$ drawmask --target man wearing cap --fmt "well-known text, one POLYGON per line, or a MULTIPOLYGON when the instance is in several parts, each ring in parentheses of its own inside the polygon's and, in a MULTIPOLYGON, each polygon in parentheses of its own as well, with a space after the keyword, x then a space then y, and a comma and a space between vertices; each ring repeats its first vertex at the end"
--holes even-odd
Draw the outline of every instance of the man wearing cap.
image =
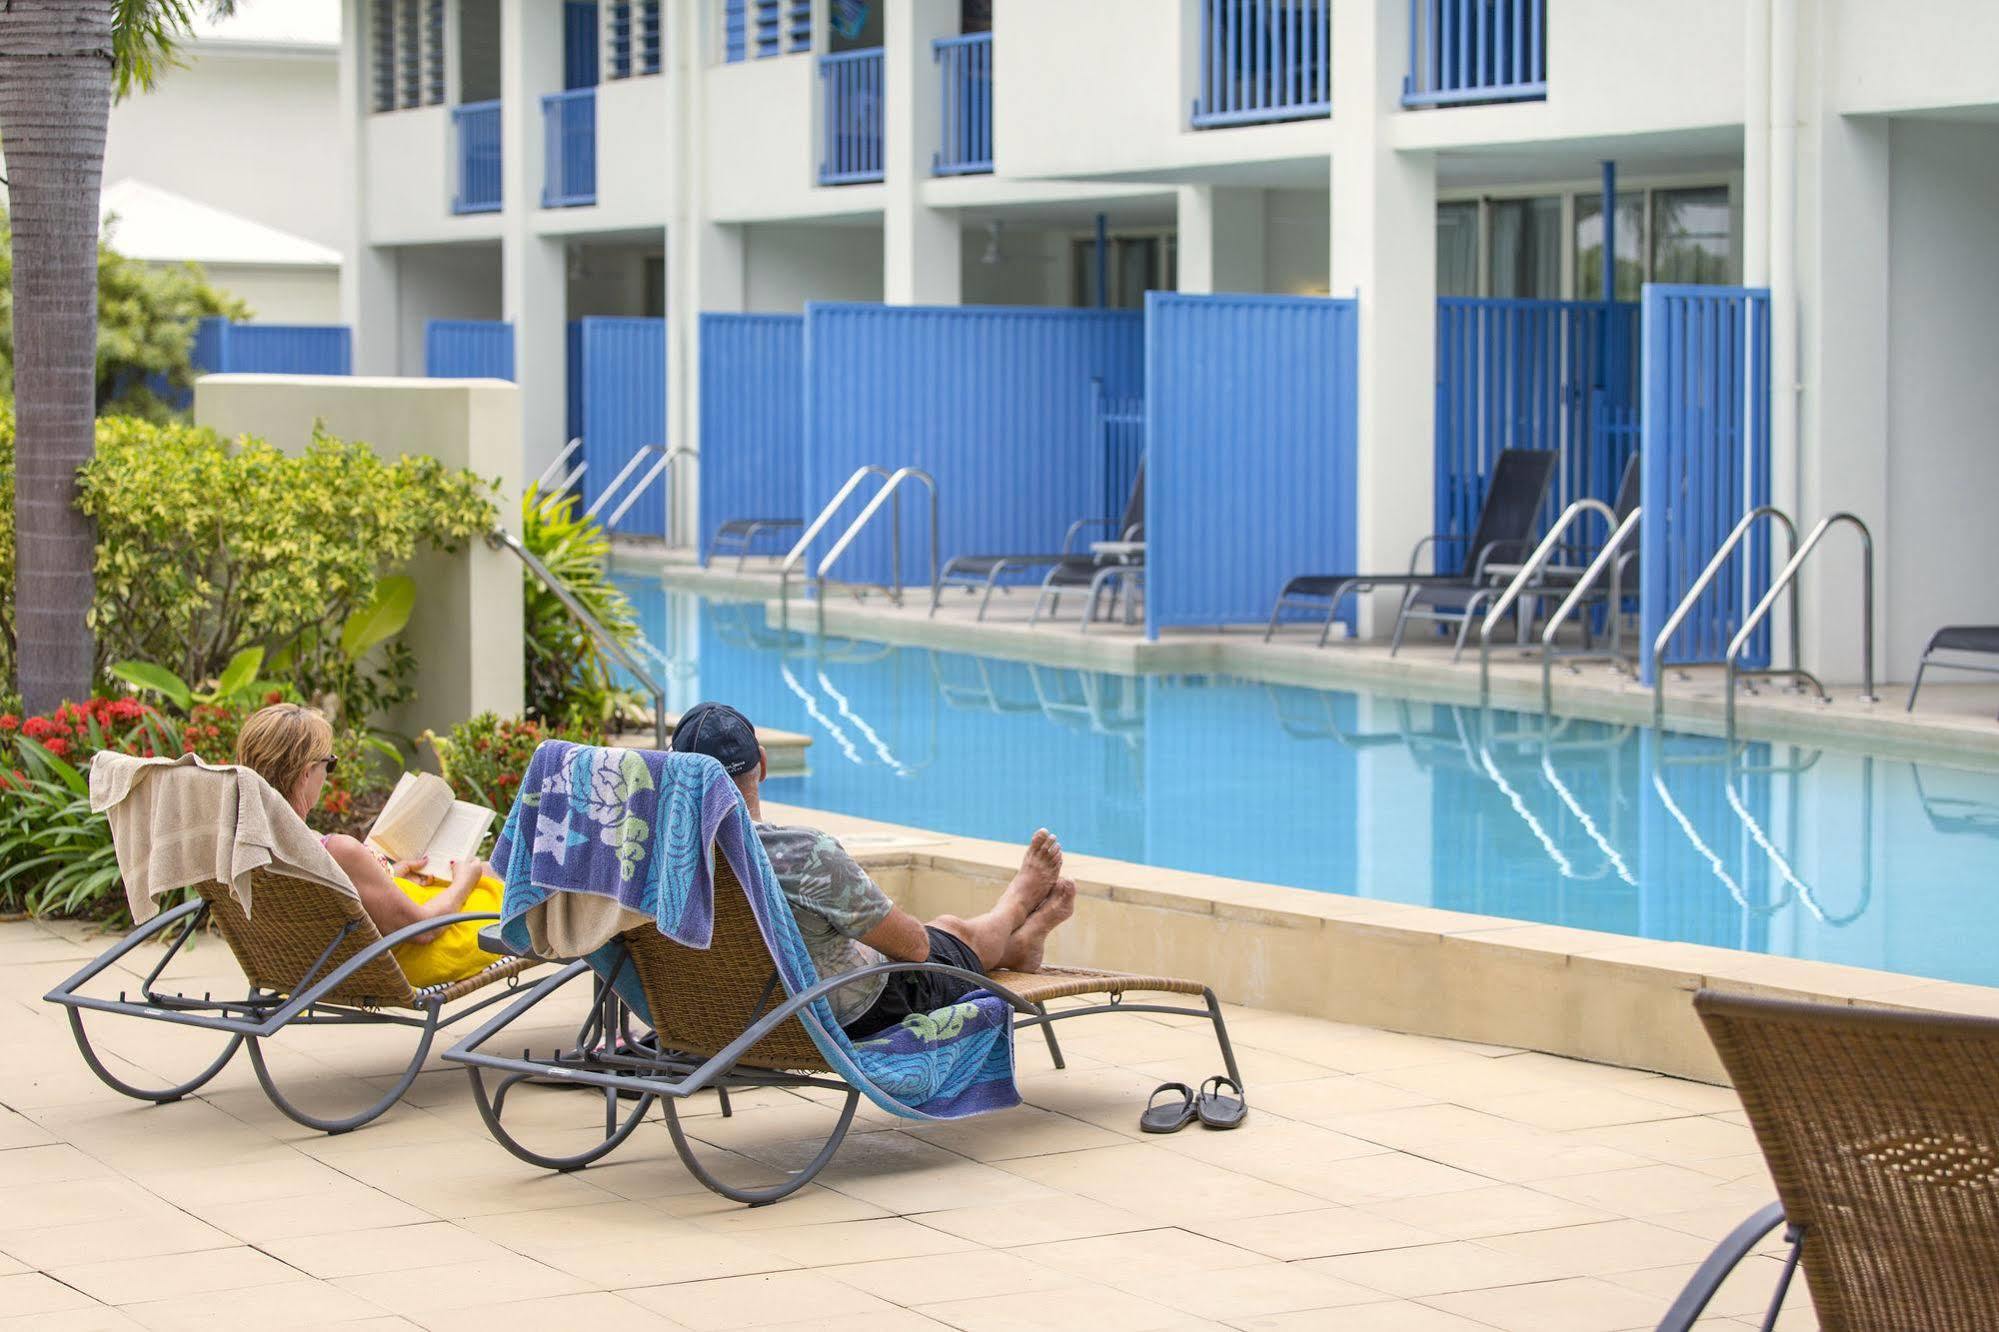
MULTIPOLYGON (((1063 852, 1046 828, 1035 832, 1018 872, 990 911, 971 919, 945 915, 925 924, 895 905, 833 837, 817 829, 764 822, 759 789, 767 774, 767 757, 748 718, 725 704, 704 701, 682 715, 672 737, 673 750, 713 756, 736 783, 821 979, 892 961, 944 963, 981 975, 997 970, 1038 970, 1049 933, 1074 913, 1075 884, 1060 876, 1063 852)), ((847 1033, 863 1038, 899 1023, 907 1016, 947 1006, 978 987, 971 980, 935 972, 906 972, 874 977, 836 990, 828 999, 847 1033)))

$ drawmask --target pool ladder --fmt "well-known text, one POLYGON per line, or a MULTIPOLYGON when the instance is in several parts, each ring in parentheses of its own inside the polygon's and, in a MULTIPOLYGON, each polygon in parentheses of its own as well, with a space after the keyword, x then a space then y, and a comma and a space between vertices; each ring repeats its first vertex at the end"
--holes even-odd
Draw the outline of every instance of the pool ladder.
POLYGON ((903 600, 900 490, 909 481, 920 483, 928 492, 930 586, 934 600, 937 588, 939 563, 938 495, 935 479, 921 468, 906 466, 892 472, 883 466, 870 464, 857 468, 805 530, 780 564, 779 603, 788 616, 789 586, 793 572, 805 561, 810 546, 827 528, 841 508, 872 477, 882 478, 882 483, 851 523, 846 527, 814 569, 815 588, 822 615, 828 574, 860 533, 886 506, 890 512, 891 581, 886 584, 861 584, 856 586, 881 588, 898 607, 903 600))

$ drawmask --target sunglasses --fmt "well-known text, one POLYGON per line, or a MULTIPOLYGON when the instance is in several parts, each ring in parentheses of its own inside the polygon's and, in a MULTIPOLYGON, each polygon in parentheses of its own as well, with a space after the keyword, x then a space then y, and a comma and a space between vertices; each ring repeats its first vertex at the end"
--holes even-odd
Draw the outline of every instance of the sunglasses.
POLYGON ((330 755, 316 762, 323 764, 327 773, 330 774, 335 771, 338 761, 337 756, 330 755))

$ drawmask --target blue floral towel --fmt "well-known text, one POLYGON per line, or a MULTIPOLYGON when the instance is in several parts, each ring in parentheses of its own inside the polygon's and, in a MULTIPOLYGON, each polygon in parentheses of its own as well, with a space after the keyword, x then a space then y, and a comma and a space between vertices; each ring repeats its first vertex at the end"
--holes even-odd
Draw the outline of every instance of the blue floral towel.
MULTIPOLYGON (((653 919, 663 934, 685 946, 705 949, 711 941, 714 913, 713 852, 718 846, 741 885, 788 994, 797 994, 819 981, 791 911, 734 785, 717 761, 707 756, 597 747, 548 740, 537 749, 494 849, 492 864, 505 881, 501 933, 512 948, 529 950, 528 913, 557 893, 595 894, 653 919)), ((857 1043, 846 1036, 823 997, 800 1014, 804 1027, 832 1069, 887 1112, 916 1119, 957 1119, 1019 1104, 1013 1061, 1011 1008, 998 997, 981 992, 857 1043)), ((590 956, 599 974, 618 975, 620 993, 642 1017, 650 1012, 630 968, 618 968, 620 949, 614 939, 590 956)))

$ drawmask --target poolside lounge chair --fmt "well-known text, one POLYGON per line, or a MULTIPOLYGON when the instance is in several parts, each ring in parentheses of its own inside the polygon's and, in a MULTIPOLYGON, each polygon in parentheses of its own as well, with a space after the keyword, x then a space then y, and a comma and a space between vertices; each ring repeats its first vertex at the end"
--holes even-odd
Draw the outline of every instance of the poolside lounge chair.
MULTIPOLYGON (((596 977, 600 1014, 569 1051, 546 1055, 489 1053, 486 1048, 561 988, 589 972, 580 961, 547 978, 444 1055, 467 1066, 482 1116, 496 1139, 519 1158, 550 1169, 568 1170, 591 1164, 628 1135, 657 1099, 676 1152, 693 1177, 715 1193, 752 1206, 774 1202, 807 1185, 832 1159, 850 1127, 862 1093, 839 1073, 806 1026, 814 1001, 855 978, 898 971, 955 971, 940 963, 889 963, 794 990, 784 979, 718 838, 713 852, 713 930, 706 949, 683 947, 650 923, 626 930, 615 939, 616 964, 596 977), (703 1164, 680 1121, 680 1102, 704 1090, 727 1091, 753 1087, 825 1089, 845 1093, 829 1136, 807 1164, 769 1187, 744 1187, 721 1180, 703 1164), (530 1079, 599 1089, 605 1098, 605 1140, 574 1156, 552 1156, 529 1147, 501 1122, 509 1089, 530 1079), (634 980, 652 1017, 652 1030, 609 1053, 591 1034, 617 1030, 629 1021, 618 994, 634 980), (637 1102, 618 1124, 620 1096, 637 1102), (499 1075, 490 1095, 485 1080, 487 1074, 499 1075)), ((1056 1067, 1066 1066, 1052 1023, 1106 1012, 1169 1013, 1211 1020, 1228 1075, 1241 1080, 1218 1001, 1210 988, 1195 981, 1048 966, 1036 973, 996 972, 980 983, 1013 1010, 1012 1033, 1039 1026, 1056 1067), (1127 994, 1148 993, 1200 996, 1201 1007, 1128 1001, 1127 994), (1102 995, 1102 1003, 1049 1011, 1050 1000, 1102 995)), ((779 910, 774 923, 786 952, 804 954, 790 912, 779 910)))
POLYGON ((1061 590, 1091 589, 1091 608, 1102 585, 1096 578, 1107 568, 1115 567, 1126 571, 1111 578, 1127 577, 1143 565, 1109 557, 1101 557, 1075 548, 1081 534, 1093 527, 1108 527, 1120 542, 1135 543, 1143 540, 1145 504, 1145 464, 1140 460, 1122 515, 1115 523, 1103 517, 1084 517, 1069 525, 1060 553, 975 554, 952 557, 940 572, 930 612, 934 615, 945 587, 961 587, 981 595, 977 618, 983 621, 994 589, 1004 590, 1003 575, 1041 569, 1047 570, 1031 620, 1039 617, 1042 601, 1052 588, 1058 603, 1061 590))
POLYGON ((1412 551, 1409 569, 1402 573, 1305 575, 1290 579, 1279 592, 1264 638, 1272 638, 1287 607, 1298 605, 1325 606, 1325 618, 1318 644, 1325 646, 1342 602, 1349 595, 1393 586, 1406 589, 1394 630, 1391 651, 1399 649, 1406 623, 1410 618, 1455 619, 1461 622, 1456 644, 1461 651, 1473 614, 1501 590, 1487 573, 1487 565, 1525 557, 1532 548, 1537 517, 1559 460, 1555 451, 1508 449, 1499 454, 1476 526, 1457 572, 1422 573, 1417 569, 1425 548, 1439 542, 1464 539, 1452 534, 1432 534, 1421 539, 1412 551))
POLYGON ((1771 1327, 1796 1266, 1801 1262, 1822 1332, 1878 1332, 1882 1329, 1990 1329, 1999 1325, 1999 1020, 1775 1000, 1701 991, 1694 1003, 1739 1094, 1781 1198, 1742 1223, 1702 1264, 1660 1324, 1661 1332, 1690 1330, 1722 1281, 1780 1224, 1791 1247, 1764 1328, 1771 1327))
POLYGON ((1905 709, 1912 712, 1926 670, 1933 665, 1947 669, 1982 673, 1999 674, 1999 667, 1972 664, 1956 661, 1931 661, 1934 655, 1941 652, 1999 655, 1999 625, 1983 626, 1947 626, 1935 632, 1922 654, 1905 709))
MULTIPOLYGON (((389 949, 427 931, 464 920, 492 919, 491 914, 465 913, 421 922, 382 936, 352 892, 261 868, 251 873, 250 911, 245 912, 227 883, 194 884, 195 897, 138 926, 45 997, 65 1008, 83 1060, 105 1084, 130 1097, 164 1104, 192 1094, 218 1075, 246 1041, 257 1079, 276 1109, 306 1127, 334 1134, 358 1128, 381 1116, 404 1096, 420 1071, 437 1032, 508 997, 507 990, 458 1006, 465 999, 536 964, 531 959, 505 958, 467 979, 416 990, 389 949), (295 1026, 358 1024, 405 1026, 417 1031, 413 1055, 389 1090, 357 1113, 332 1118, 305 1110, 284 1096, 265 1059, 262 1043, 295 1026), (227 1038, 213 1062, 184 1082, 141 1086, 113 1072, 92 1045, 82 1015, 87 1011, 214 1032, 227 1038), (249 985, 241 1000, 178 992, 161 980, 169 965, 191 938, 209 924, 219 932, 249 985), (118 965, 138 947, 175 929, 164 956, 152 958, 135 995, 121 989, 116 999, 83 994, 83 988, 118 965)), ((246 769, 202 769, 197 775, 225 781, 263 781, 246 769)))
POLYGON ((732 553, 736 555, 736 570, 741 571, 752 553, 758 536, 804 528, 804 519, 763 517, 727 520, 718 526, 702 559, 704 567, 712 563, 717 554, 732 553))

